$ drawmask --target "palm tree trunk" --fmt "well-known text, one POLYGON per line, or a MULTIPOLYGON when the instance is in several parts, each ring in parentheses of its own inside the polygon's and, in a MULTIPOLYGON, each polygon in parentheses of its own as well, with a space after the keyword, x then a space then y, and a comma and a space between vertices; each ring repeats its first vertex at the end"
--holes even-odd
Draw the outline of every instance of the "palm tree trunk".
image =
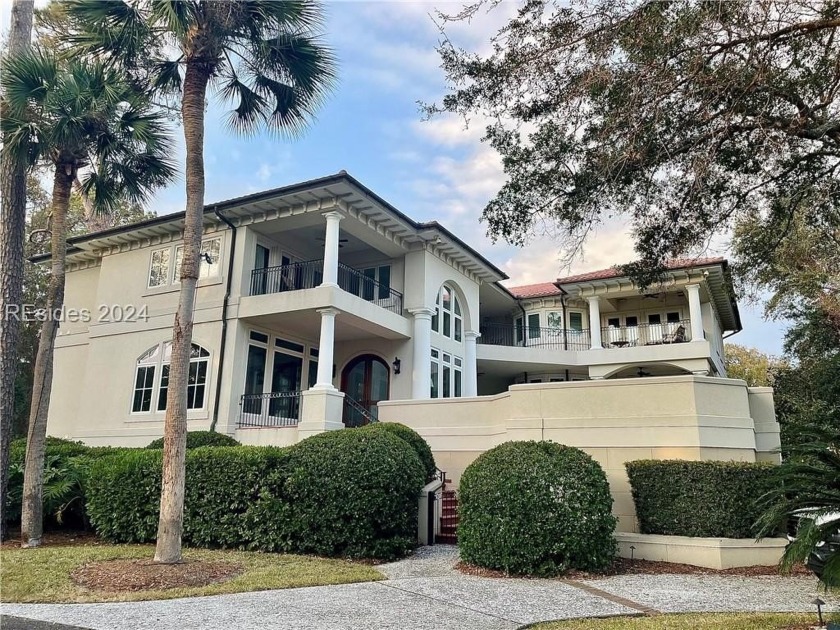
POLYGON ((200 64, 187 64, 181 108, 186 146, 186 208, 183 255, 181 266, 179 305, 174 319, 168 393, 164 431, 163 468, 159 523, 155 556, 155 562, 174 563, 181 561, 181 540, 183 525, 185 481, 185 462, 187 419, 187 387, 193 324, 193 313, 200 261, 199 257, 202 237, 205 181, 203 150, 205 97, 209 74, 200 64))
MULTIPOLYGON (((24 248, 26 213, 26 167, 24 162, 4 159, 0 168, 0 193, 3 201, 0 205, 0 269, 4 270, 0 276, 0 540, 6 540, 7 529, 5 508, 8 484, 9 451, 14 413, 14 389, 17 372, 18 354, 17 349, 21 323, 19 318, 10 316, 10 307, 21 305, 24 268, 24 248)), ((30 46, 34 0, 14 0, 11 12, 11 24, 6 54, 10 56, 20 54, 30 46)))
POLYGON ((52 268, 47 294, 47 316, 41 328, 35 366, 24 474, 21 528, 21 539, 24 547, 35 547, 40 544, 43 531, 43 479, 46 433, 53 373, 54 345, 64 304, 66 243, 66 220, 75 169, 67 165, 57 164, 55 171, 52 198, 51 247, 52 268))

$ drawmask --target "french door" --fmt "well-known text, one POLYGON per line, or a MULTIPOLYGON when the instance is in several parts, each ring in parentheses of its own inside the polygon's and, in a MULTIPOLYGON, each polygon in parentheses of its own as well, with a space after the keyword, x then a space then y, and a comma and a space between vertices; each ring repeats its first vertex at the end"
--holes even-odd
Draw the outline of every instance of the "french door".
POLYGON ((388 365, 380 358, 374 355, 361 355, 349 363, 342 372, 342 390, 346 397, 356 402, 361 409, 351 403, 345 403, 343 421, 346 426, 358 426, 369 423, 368 417, 375 420, 378 415, 377 403, 389 399, 389 385, 390 371, 388 365))

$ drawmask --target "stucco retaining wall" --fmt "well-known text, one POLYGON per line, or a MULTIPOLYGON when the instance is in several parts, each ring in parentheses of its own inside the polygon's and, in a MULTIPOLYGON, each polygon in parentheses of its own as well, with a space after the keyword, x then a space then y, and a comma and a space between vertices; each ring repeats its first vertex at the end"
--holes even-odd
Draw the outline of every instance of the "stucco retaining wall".
POLYGON ((770 392, 753 392, 740 380, 687 375, 662 377, 516 385, 503 394, 488 397, 383 402, 379 404, 379 420, 404 423, 417 431, 430 443, 438 465, 456 485, 466 467, 483 452, 503 442, 513 440, 549 440, 583 449, 601 464, 607 474, 614 499, 614 512, 619 520, 618 531, 637 532, 634 508, 624 464, 628 461, 643 459, 730 460, 749 461, 774 458, 767 452, 779 436, 770 392), (757 424, 761 432, 757 440, 757 424))

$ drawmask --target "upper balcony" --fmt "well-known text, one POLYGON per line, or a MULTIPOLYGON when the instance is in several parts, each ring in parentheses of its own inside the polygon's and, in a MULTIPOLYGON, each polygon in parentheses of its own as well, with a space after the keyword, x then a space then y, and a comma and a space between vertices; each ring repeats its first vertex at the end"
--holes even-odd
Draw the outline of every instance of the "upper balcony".
MULTIPOLYGON (((324 278, 324 260, 320 259, 252 270, 249 295, 252 296, 311 289, 321 286, 324 278)), ((340 289, 397 315, 403 315, 403 294, 376 280, 372 275, 338 262, 337 284, 340 289)))
MULTIPOLYGON (((480 330, 479 344, 514 347, 538 348, 555 350, 582 351, 591 350, 591 339, 589 330, 563 329, 488 323, 483 325, 480 330)), ((601 347, 608 349, 619 349, 644 346, 658 346, 692 341, 690 320, 681 320, 657 324, 642 324, 634 326, 611 326, 601 328, 601 347)))

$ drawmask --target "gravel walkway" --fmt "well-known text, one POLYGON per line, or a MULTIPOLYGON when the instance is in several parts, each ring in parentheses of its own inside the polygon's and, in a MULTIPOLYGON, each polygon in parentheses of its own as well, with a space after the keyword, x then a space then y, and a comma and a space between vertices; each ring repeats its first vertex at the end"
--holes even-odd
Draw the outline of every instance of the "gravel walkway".
POLYGON ((572 581, 483 578, 461 574, 452 568, 457 561, 457 548, 441 545, 421 549, 411 558, 377 567, 389 578, 381 582, 280 590, 161 601, 101 604, 3 605, 1 613, 101 630, 157 629, 162 630, 225 628, 244 630, 267 628, 313 630, 372 629, 417 630, 511 630, 538 620, 633 614, 649 607, 663 612, 714 611, 812 611, 811 599, 819 594, 831 610, 840 610, 840 600, 819 592, 816 580, 805 578, 663 575, 630 575, 578 582, 572 581))

